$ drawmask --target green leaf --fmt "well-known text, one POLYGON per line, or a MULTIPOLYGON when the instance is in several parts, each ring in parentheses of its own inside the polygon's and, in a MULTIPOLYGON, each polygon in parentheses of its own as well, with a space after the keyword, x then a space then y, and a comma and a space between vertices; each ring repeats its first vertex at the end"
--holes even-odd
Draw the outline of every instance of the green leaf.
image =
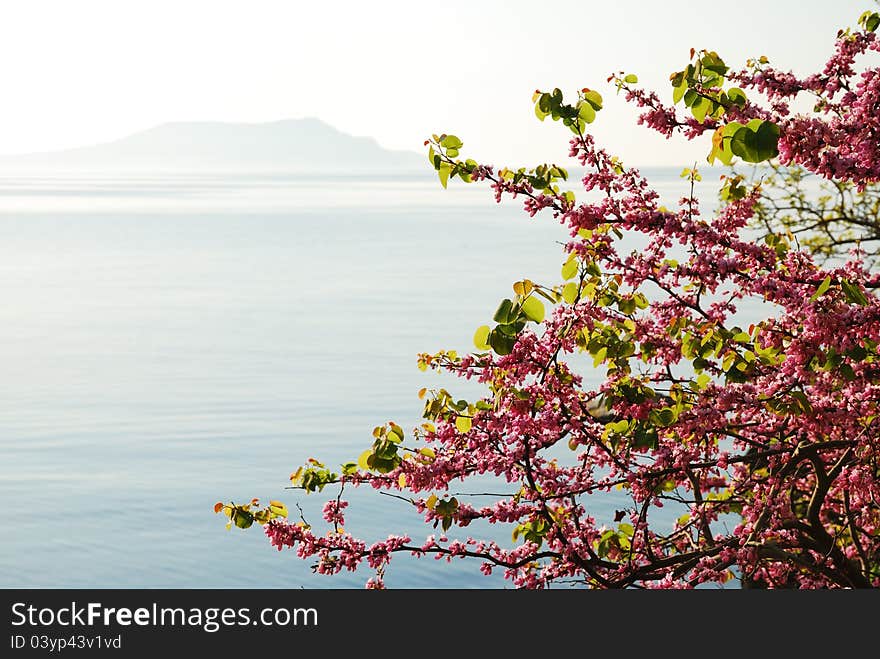
POLYGON ((488 350, 490 347, 488 340, 490 329, 488 325, 484 325, 477 328, 473 338, 473 343, 478 350, 488 350))
POLYGON ((254 518, 252 514, 239 508, 234 511, 233 516, 234 523, 239 528, 246 529, 253 525, 254 518))
POLYGON ((562 266, 561 274, 564 280, 568 280, 573 278, 577 275, 579 267, 578 262, 576 258, 572 257, 562 266))
MULTIPOLYGON (((524 317, 522 319, 518 319, 514 322, 499 324, 494 331, 498 332, 510 337, 516 337, 524 327, 528 319, 524 317)), ((515 310, 516 314, 520 314, 520 308, 516 306, 515 310)))
POLYGON ((624 82, 631 84, 635 84, 638 83, 638 77, 634 74, 629 74, 624 77, 624 82))
POLYGON ((809 300, 811 303, 814 302, 826 292, 827 292, 830 287, 831 283, 831 279, 830 274, 821 282, 814 293, 809 300))
POLYGON ((807 414, 811 414, 813 410, 809 400, 804 392, 800 391, 794 391, 790 394, 796 401, 799 407, 803 413, 807 414))
POLYGON ((848 301, 861 306, 866 306, 870 303, 867 298, 859 287, 851 283, 845 279, 841 279, 840 284, 843 291, 848 301))
POLYGON ((728 67, 724 63, 717 53, 713 52, 709 52, 702 57, 700 61, 704 69, 723 76, 728 71, 728 67))
POLYGON ((853 348, 847 351, 846 355, 852 359, 857 362, 863 361, 867 358, 868 354, 867 350, 860 345, 858 345, 853 348))
POLYGON ((671 425, 675 420, 675 412, 670 408, 664 408, 652 411, 650 415, 651 420, 657 425, 663 427, 671 425))
POLYGON ((862 25, 867 32, 875 32, 879 26, 880 28, 880 14, 867 10, 862 13, 859 19, 859 24, 862 25))
POLYGON ((642 424, 638 424, 635 428, 633 435, 633 445, 638 448, 657 448, 659 442, 659 438, 655 428, 646 426, 642 424))
POLYGON ((620 420, 620 421, 609 423, 606 427, 610 429, 610 431, 620 434, 628 431, 630 425, 628 420, 620 420))
POLYGON ((463 434, 469 432, 472 426, 472 418, 468 416, 461 415, 457 417, 455 424, 457 430, 463 434))
POLYGON ((745 93, 742 89, 733 87, 735 88, 730 88, 727 92, 727 96, 730 102, 736 105, 741 106, 745 105, 747 98, 745 93))
POLYGON ((745 127, 742 123, 733 121, 726 124, 721 128, 721 134, 723 138, 731 138, 739 129, 745 127))
POLYGON ((543 303, 534 296, 529 296, 522 301, 522 310, 526 317, 535 322, 540 323, 544 320, 545 314, 545 308, 543 303))
POLYGON ((747 162, 756 163, 762 162, 778 155, 778 148, 779 128, 774 123, 760 120, 752 120, 747 125, 740 128, 733 134, 730 145, 732 152, 747 162))
POLYGON ((596 112, 592 105, 588 102, 581 102, 578 106, 578 115, 581 120, 588 124, 593 122, 596 116, 596 112))
POLYGON ((459 149, 463 146, 463 142, 455 135, 446 135, 440 142, 441 146, 448 149, 459 149))
POLYGON ((780 132, 779 128, 774 122, 764 121, 760 125, 756 132, 756 145, 762 161, 775 157, 778 153, 778 143, 780 132))
POLYGON ((564 286, 562 293, 563 300, 567 303, 570 304, 574 303, 577 299, 578 295, 578 286, 575 282, 570 282, 564 286))
POLYGON ((552 107, 551 95, 547 93, 543 93, 539 98, 537 104, 541 111, 547 114, 550 114, 552 107))
POLYGON ((688 89, 688 85, 686 80, 682 77, 680 83, 676 86, 674 86, 673 93, 673 104, 677 104, 681 100, 685 93, 688 89))
POLYGON ((490 347, 499 355, 503 356, 511 353, 516 342, 516 337, 507 335, 497 328, 491 332, 490 332, 488 340, 490 347))
MULTIPOLYGON (((731 124, 726 125, 728 126, 719 127, 713 135, 712 141, 713 147, 706 160, 712 165, 717 158, 725 165, 731 165, 734 155, 730 148, 730 139, 725 134, 731 124)), ((742 125, 737 124, 737 128, 742 125)))
POLYGON ((493 320, 502 324, 507 324, 515 320, 515 315, 513 312, 513 302, 509 299, 504 299, 499 305, 493 316, 493 320))
POLYGON ((275 515, 283 517, 288 517, 288 510, 286 506, 281 501, 270 501, 269 510, 275 515))
POLYGON ((705 98, 701 97, 691 106, 692 113, 695 119, 700 122, 703 122, 712 105, 711 101, 705 98))
POLYGON ((597 111, 601 110, 603 106, 603 100, 601 95, 597 92, 593 90, 588 90, 585 92, 583 92, 583 96, 586 101, 597 111))
POLYGON ((733 159, 734 154, 731 148, 731 138, 743 125, 736 121, 731 121, 730 123, 718 128, 712 136, 712 151, 707 159, 712 164, 716 158, 721 161, 725 165, 729 165, 733 159))
POLYGON ((381 458, 378 456, 374 456, 371 462, 371 466, 380 473, 389 473, 398 467, 400 463, 400 458, 396 455, 390 458, 381 458))
POLYGON ((438 171, 439 179, 443 188, 447 188, 448 181, 452 168, 448 163, 444 162, 440 164, 438 171))

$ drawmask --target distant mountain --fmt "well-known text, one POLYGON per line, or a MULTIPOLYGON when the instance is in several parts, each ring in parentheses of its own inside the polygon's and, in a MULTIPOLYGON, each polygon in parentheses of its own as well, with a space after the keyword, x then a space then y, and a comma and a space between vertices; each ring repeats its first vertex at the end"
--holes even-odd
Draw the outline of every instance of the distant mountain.
POLYGON ((386 150, 371 138, 348 135, 315 118, 304 118, 262 123, 188 122, 165 123, 112 142, 60 151, 0 157, 0 169, 42 169, 96 171, 167 170, 198 171, 261 171, 338 172, 382 172, 424 170, 424 157, 414 152, 386 150))

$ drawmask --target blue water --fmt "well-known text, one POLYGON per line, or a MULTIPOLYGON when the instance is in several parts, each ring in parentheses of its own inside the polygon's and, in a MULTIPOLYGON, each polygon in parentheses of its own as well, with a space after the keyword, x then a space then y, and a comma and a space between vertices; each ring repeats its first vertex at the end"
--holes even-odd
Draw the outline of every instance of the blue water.
MULTIPOLYGON (((529 219, 515 202, 495 205, 488 190, 455 186, 444 192, 433 179, 317 179, 279 175, 172 176, 160 174, 136 177, 90 175, 0 179, 0 494, 5 512, 0 534, 0 587, 362 587, 370 571, 328 578, 312 574, 309 563, 272 549, 259 529, 228 531, 211 509, 216 500, 284 499, 296 515, 295 502, 317 527, 325 496, 304 496, 284 490, 290 472, 312 455, 333 464, 355 458, 370 442, 371 428, 392 418, 408 428, 419 422, 419 388, 443 384, 472 397, 479 388, 417 371, 416 353, 444 348, 468 350, 474 328, 487 322, 516 279, 558 282, 565 233, 549 218, 529 219)), ((477 562, 458 561, 448 565, 403 557, 392 562, 385 581, 392 587, 501 587, 504 582, 480 576, 477 562)), ((366 492, 353 494, 347 529, 370 538, 407 530, 419 541, 429 532, 405 503, 366 492)), ((676 172, 656 171, 651 176, 672 202, 685 189, 676 172)), ((484 530, 501 541, 509 541, 510 528, 484 530)))

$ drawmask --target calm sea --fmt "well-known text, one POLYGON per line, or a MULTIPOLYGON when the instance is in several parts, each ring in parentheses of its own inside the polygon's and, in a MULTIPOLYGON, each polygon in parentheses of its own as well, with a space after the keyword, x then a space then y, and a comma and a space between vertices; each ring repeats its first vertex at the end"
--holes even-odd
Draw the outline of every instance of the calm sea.
MULTIPOLYGON (((433 178, 379 179, 157 174, 149 176, 68 175, 0 178, 0 496, 4 509, 0 540, 0 587, 362 587, 370 571, 321 578, 291 553, 273 551, 259 529, 227 531, 211 508, 216 501, 279 498, 319 527, 323 497, 284 491, 290 472, 312 455, 333 464, 353 459, 369 445, 371 428, 391 419, 411 428, 420 418, 419 388, 444 385, 468 397, 480 389, 416 370, 416 353, 444 348, 469 349, 474 328, 489 321, 498 302, 520 278, 557 283, 566 233, 549 218, 528 219, 515 201, 496 206, 489 190, 453 185, 445 192, 433 178)), ((443 565, 407 557, 393 562, 385 580, 391 587, 502 587, 502 579, 481 577, 476 561, 443 565)), ((393 531, 409 531, 420 541, 429 531, 403 502, 365 492, 353 494, 348 529, 372 539, 393 531)), ((671 203, 686 189, 674 170, 654 170, 648 174, 671 203)), ((467 529, 509 542, 510 529, 467 529)))

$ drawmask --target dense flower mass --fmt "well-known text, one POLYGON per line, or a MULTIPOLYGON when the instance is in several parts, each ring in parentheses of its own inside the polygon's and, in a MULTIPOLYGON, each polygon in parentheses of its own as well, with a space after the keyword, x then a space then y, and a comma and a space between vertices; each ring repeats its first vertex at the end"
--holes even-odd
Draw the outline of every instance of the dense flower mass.
MULTIPOLYGON (((785 165, 800 165, 829 179, 852 181, 862 185, 880 180, 880 70, 871 67, 858 73, 856 66, 857 58, 871 52, 880 52, 880 41, 875 33, 867 31, 851 33, 847 31, 838 36, 834 53, 820 73, 801 78, 790 72, 778 70, 761 61, 750 62, 750 68, 726 74, 728 80, 760 93, 768 102, 765 108, 751 102, 736 108, 732 118, 743 120, 757 118, 774 121, 780 128, 779 161, 785 165), (791 102, 800 94, 812 96, 815 106, 811 115, 797 114, 791 108, 791 102)), ((668 136, 680 131, 690 138, 717 127, 718 122, 712 119, 700 121, 692 117, 683 118, 662 103, 656 93, 627 87, 627 98, 644 109, 638 121, 668 136)))
MULTIPOLYGON (((487 574, 498 568, 516 587, 541 588, 561 580, 596 587, 686 588, 736 579, 749 587, 880 587, 880 301, 872 294, 880 280, 855 254, 847 264, 824 268, 784 236, 757 243, 744 229, 752 217, 761 188, 727 180, 720 209, 708 216, 692 193, 668 209, 643 175, 606 152, 584 129, 601 106, 601 97, 585 88, 578 106, 566 106, 552 95, 536 95, 537 113, 564 119, 573 132, 570 156, 585 169, 583 202, 557 185, 568 173, 554 165, 514 172, 457 160, 461 140, 446 135, 432 139, 430 157, 445 184, 450 175, 491 185, 498 200, 518 196, 529 214, 550 213, 570 229, 561 282, 547 286, 523 279, 494 314, 495 327, 476 331, 477 353, 421 355, 421 365, 483 382, 487 393, 480 401, 456 401, 447 390, 424 392, 426 420, 410 440, 396 423, 375 429, 373 447, 337 475, 316 462, 294 474, 294 484, 311 493, 336 482, 412 493, 411 503, 433 528, 467 527, 477 519, 510 526, 514 538, 509 546, 475 538, 455 542, 434 534, 422 543, 400 534, 369 544, 342 530, 344 501, 337 497, 324 506, 327 533, 274 515, 265 525, 273 546, 316 561, 316 571, 331 574, 366 564, 377 572, 367 585, 382 588, 386 566, 396 552, 477 559, 487 574), (450 497, 449 484, 490 473, 511 492, 487 505, 450 497), (628 499, 612 519, 596 519, 594 502, 612 492, 628 499), (745 301, 762 312, 741 328, 737 314, 745 301), (604 379, 598 388, 585 385, 588 369, 598 369, 604 379), (664 522, 663 509, 675 508, 677 520, 664 522)), ((710 74, 688 74, 698 85, 689 102, 695 116, 682 119, 655 94, 636 89, 631 76, 616 79, 628 98, 645 109, 640 121, 666 135, 716 133, 718 153, 737 129, 740 151, 756 161, 778 145, 778 158, 827 177, 863 185, 880 179, 880 71, 856 69, 856 57, 879 47, 873 31, 840 33, 834 54, 822 72, 802 79, 757 61, 744 71, 728 73, 713 53, 700 60, 710 74), (789 103, 800 93, 813 94, 816 108, 810 115, 792 113, 789 103), (742 89, 720 91, 729 81, 766 101, 746 100, 742 89)))

